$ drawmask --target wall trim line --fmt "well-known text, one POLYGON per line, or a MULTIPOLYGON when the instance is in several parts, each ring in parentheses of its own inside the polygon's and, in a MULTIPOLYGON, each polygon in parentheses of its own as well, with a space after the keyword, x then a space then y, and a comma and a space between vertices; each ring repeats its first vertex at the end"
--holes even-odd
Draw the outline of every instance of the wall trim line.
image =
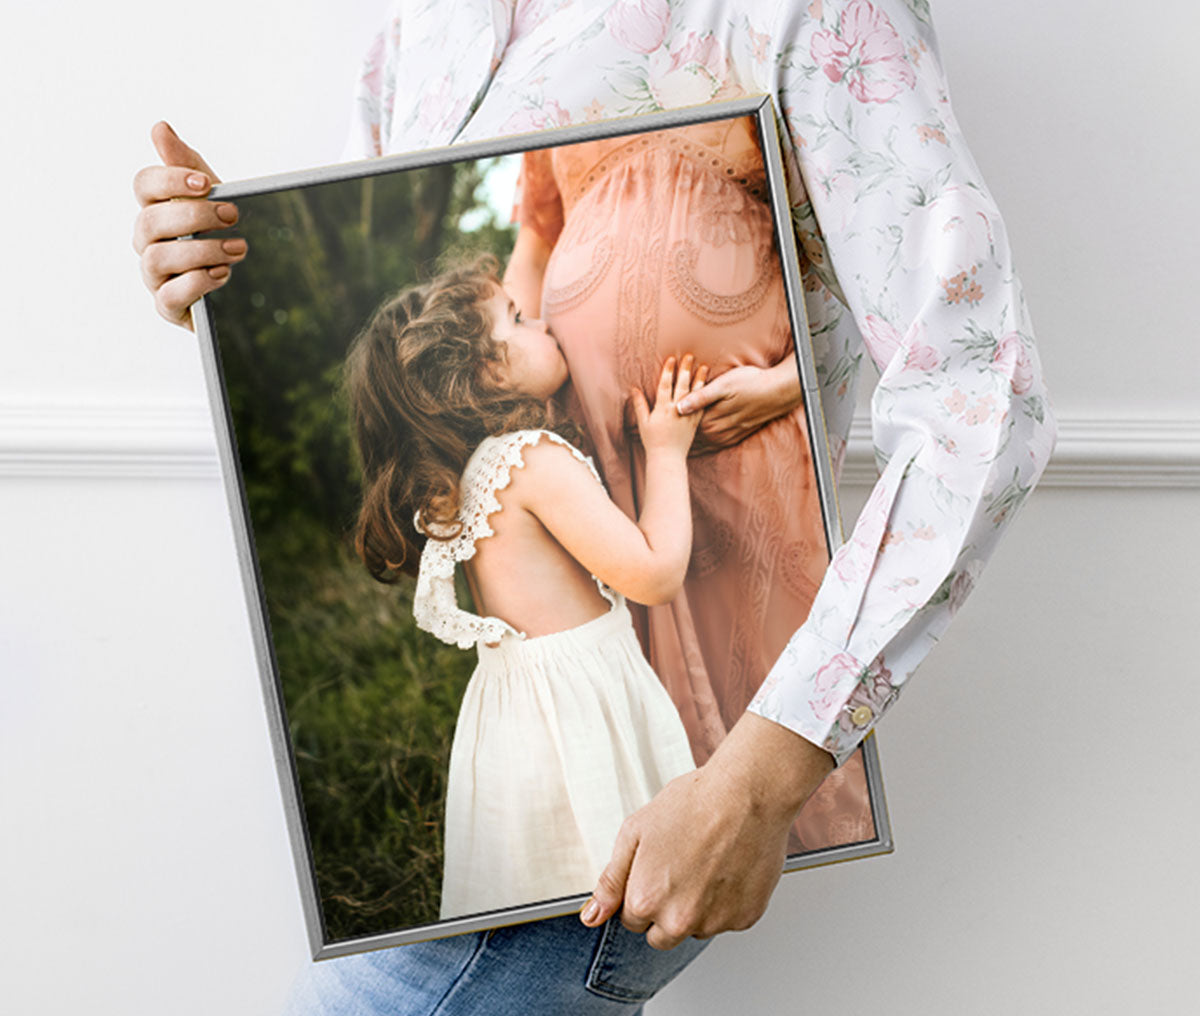
MULTIPOLYGON (((0 403, 0 478, 123 479, 218 479, 220 473, 210 409, 204 402, 50 403, 0 403)), ((1125 416, 1117 418, 1058 412, 1059 441, 1040 484, 1044 487, 1139 487, 1200 488, 1200 419, 1125 416)), ((844 486, 871 484, 876 476, 867 417, 860 415, 853 420, 842 480, 844 486)))

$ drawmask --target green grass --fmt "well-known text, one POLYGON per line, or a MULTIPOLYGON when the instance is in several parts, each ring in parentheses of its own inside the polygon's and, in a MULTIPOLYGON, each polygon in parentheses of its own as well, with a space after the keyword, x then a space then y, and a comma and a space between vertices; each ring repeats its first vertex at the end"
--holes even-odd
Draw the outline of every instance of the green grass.
POLYGON ((298 550, 307 540, 288 527, 278 527, 286 535, 258 541, 275 646, 328 938, 332 941, 437 921, 440 896, 445 783, 454 722, 475 658, 416 629, 411 618, 412 579, 390 587, 375 582, 356 558, 342 546, 298 550))

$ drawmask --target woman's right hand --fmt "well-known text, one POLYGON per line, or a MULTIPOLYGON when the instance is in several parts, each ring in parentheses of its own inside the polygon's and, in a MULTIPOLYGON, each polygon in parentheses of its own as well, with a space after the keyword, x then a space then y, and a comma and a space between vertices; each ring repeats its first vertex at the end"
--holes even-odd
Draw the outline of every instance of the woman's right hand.
POLYGON ((143 281, 153 295, 158 313, 172 323, 191 330, 190 306, 203 295, 223 285, 230 275, 230 266, 245 258, 248 243, 242 238, 196 238, 183 240, 179 237, 227 228, 237 222, 237 208, 229 202, 202 200, 214 184, 221 182, 203 158, 180 139, 170 126, 161 120, 151 129, 151 139, 164 165, 144 167, 136 174, 132 185, 141 208, 134 222, 133 247, 140 257, 143 281))
POLYGON ((691 392, 697 392, 703 387, 708 373, 708 365, 702 365, 693 373, 694 359, 691 354, 685 354, 677 369, 675 357, 669 357, 663 364, 653 410, 648 406, 644 394, 639 387, 632 390, 631 396, 639 437, 648 454, 655 449, 672 450, 685 454, 692 443, 700 421, 694 418, 703 413, 681 415, 676 408, 677 403, 691 392))

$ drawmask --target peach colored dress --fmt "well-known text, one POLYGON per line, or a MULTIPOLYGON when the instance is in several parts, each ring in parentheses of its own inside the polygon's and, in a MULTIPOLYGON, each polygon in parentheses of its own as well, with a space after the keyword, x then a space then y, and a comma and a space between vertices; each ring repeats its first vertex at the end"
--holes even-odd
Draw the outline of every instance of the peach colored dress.
MULTIPOLYGON (((752 120, 744 118, 530 152, 524 157, 516 210, 521 227, 535 229, 552 247, 542 288, 542 316, 562 346, 572 378, 568 400, 592 439, 595 458, 615 503, 635 518, 644 481, 643 454, 626 414, 626 394, 635 384, 652 395, 663 358, 690 352, 710 366, 711 378, 744 364, 767 368, 794 354, 760 151, 752 120)), ((829 563, 803 407, 771 421, 734 447, 694 457, 690 461, 694 531, 692 559, 683 590, 669 605, 647 608, 630 604, 642 645, 681 714, 697 764, 705 762, 747 705, 792 634, 804 621, 829 563)), ((795 851, 869 839, 874 832, 860 753, 826 781, 799 818, 791 848, 795 851)))

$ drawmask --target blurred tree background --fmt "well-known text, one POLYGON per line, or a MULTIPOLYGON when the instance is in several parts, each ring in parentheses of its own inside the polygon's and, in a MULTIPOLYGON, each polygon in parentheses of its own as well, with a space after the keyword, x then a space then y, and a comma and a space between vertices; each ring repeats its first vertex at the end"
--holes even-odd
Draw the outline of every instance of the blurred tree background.
POLYGON ((388 587, 373 581, 353 552, 349 534, 357 512, 360 482, 341 385, 342 360, 353 337, 385 297, 475 253, 491 252, 505 263, 516 232, 486 201, 489 182, 510 180, 515 156, 431 167, 236 199, 241 218, 229 234, 246 237, 250 251, 227 284, 206 299, 215 329, 287 713, 328 940, 339 940, 437 921, 440 896, 445 779, 454 722, 475 658, 416 629, 411 620, 412 580, 388 587))

